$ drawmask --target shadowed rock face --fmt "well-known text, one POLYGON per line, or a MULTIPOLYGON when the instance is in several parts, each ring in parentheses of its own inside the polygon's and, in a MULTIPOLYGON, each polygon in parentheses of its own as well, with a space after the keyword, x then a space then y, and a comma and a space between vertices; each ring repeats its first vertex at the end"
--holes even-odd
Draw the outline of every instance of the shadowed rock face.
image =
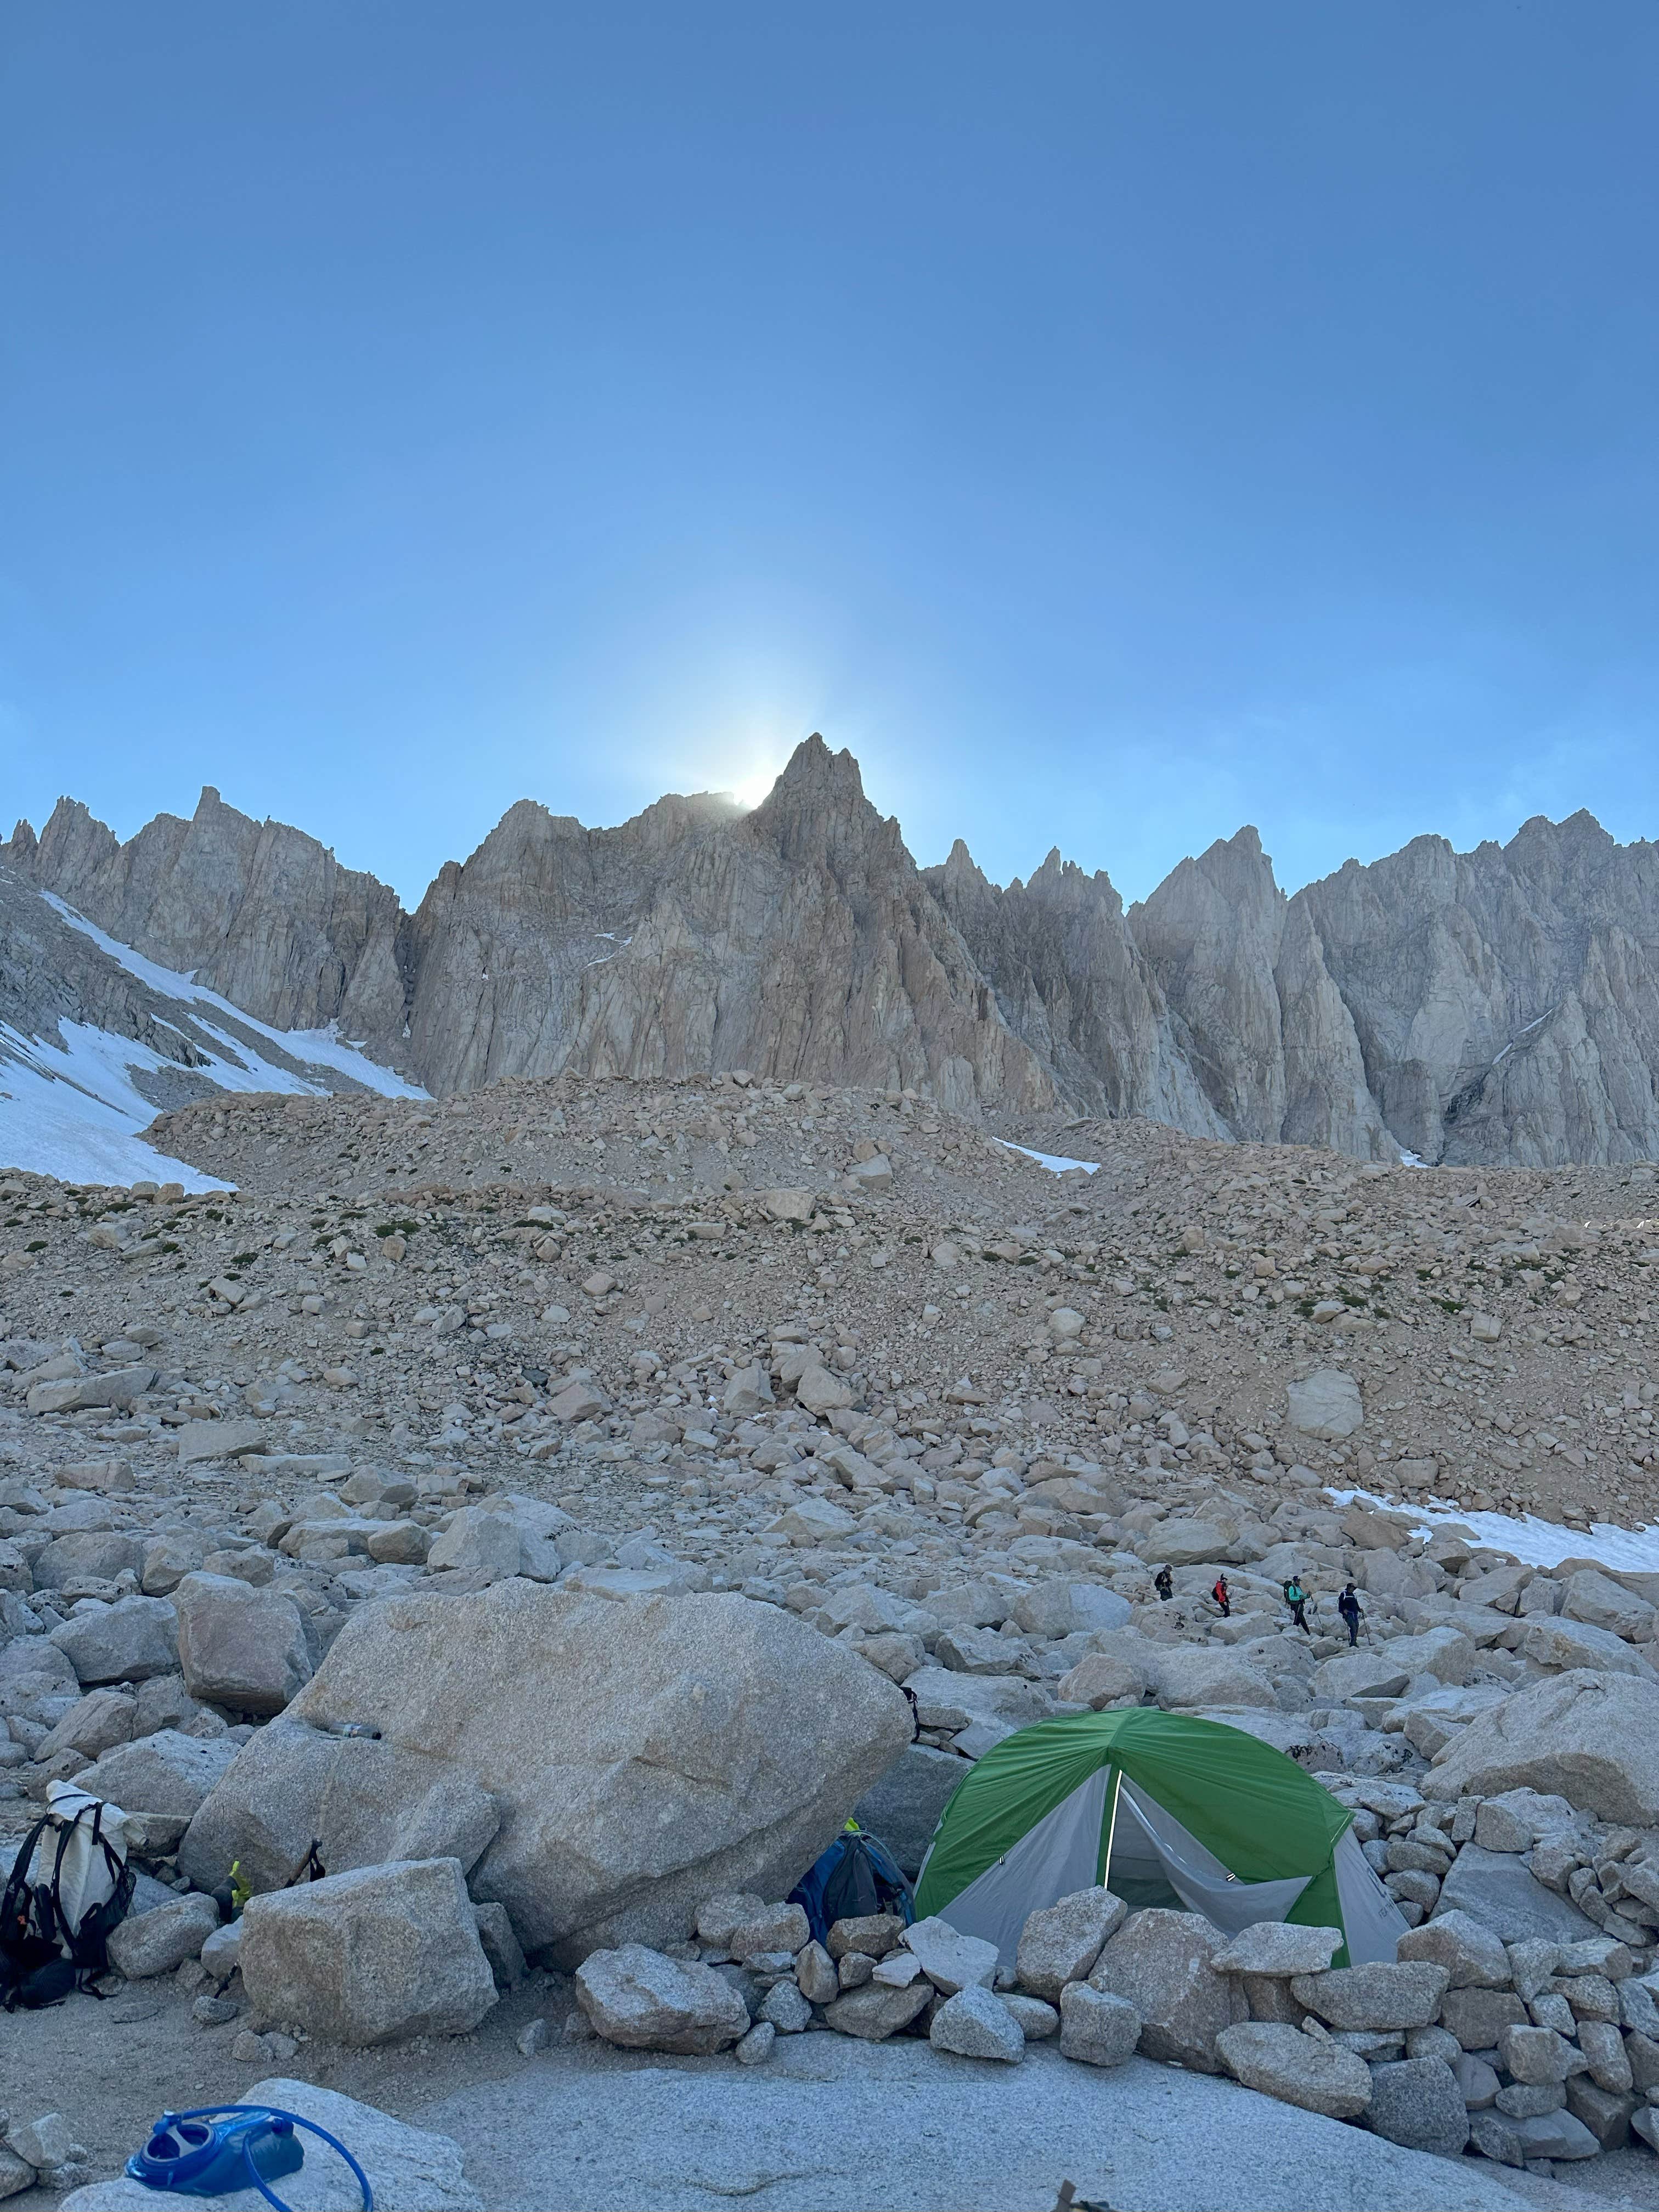
MULTIPOLYGON (((954 1107, 1146 1116, 1202 1136, 1322 1145, 1358 1158, 1539 1165, 1659 1158, 1659 848, 1618 845, 1585 813, 1461 855, 1433 836, 1365 867, 1354 861, 1286 900, 1252 828, 1186 861, 1127 916, 1109 880, 1051 855, 1028 881, 991 884, 959 842, 943 866, 922 871, 864 794, 856 763, 812 737, 799 747, 763 805, 746 814, 723 795, 669 796, 616 830, 588 830, 526 800, 514 805, 467 861, 446 864, 412 916, 390 890, 297 830, 242 817, 208 789, 191 821, 161 815, 124 845, 75 801, 61 800, 38 841, 26 823, 0 851, 15 884, 52 891, 114 936, 285 1029, 330 1024, 436 1092, 471 1090, 500 1076, 607 1073, 647 1078, 739 1066, 773 1078, 925 1089, 954 1107)), ((35 950, 33 994, 46 1019, 126 985, 86 973, 66 996, 35 950)))

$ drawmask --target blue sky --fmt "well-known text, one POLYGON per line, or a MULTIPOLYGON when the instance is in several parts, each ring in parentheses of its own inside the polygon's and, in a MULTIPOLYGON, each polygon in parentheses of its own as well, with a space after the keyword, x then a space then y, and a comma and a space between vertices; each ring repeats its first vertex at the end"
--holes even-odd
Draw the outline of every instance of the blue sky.
POLYGON ((66 789, 125 833, 211 781, 246 810, 295 820, 413 897, 520 795, 606 823, 670 788, 760 787, 805 732, 850 746, 924 862, 960 835, 998 879, 1030 870, 1052 844, 1140 896, 1182 854, 1254 820, 1288 886, 1432 829, 1463 845, 1585 805, 1624 838, 1659 819, 1655 114, 1659 13, 1644 4, 1401 0, 1382 8, 1201 0, 838 7, 287 0, 279 7, 15 0, 0 23, 0 808, 40 820, 66 789))

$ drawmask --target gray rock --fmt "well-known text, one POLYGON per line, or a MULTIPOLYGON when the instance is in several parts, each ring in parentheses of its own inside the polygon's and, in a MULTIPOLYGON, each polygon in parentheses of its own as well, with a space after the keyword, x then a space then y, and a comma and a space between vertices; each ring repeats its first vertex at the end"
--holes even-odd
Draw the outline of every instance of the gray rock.
POLYGON ((234 1577, 192 1572, 179 1582, 172 1599, 178 1615, 178 1658, 187 1691, 192 1697, 244 1713, 266 1715, 279 1713, 310 1678, 312 1671, 300 1608, 289 1595, 271 1588, 254 1588, 234 1577))
POLYGON ((328 1735, 283 1715, 258 1731, 234 1756, 191 1821, 179 1851, 180 1869, 200 1889, 218 1890, 228 1879, 232 1861, 240 1860, 244 1880, 256 1893, 283 1887, 316 1839, 331 1874, 396 1860, 455 1857, 469 1873, 500 1829, 500 1813, 493 1796, 464 1765, 391 1742, 328 1735))
POLYGON ((1565 2109, 1552 2113, 1522 2118, 1511 2123, 1520 2140, 1525 2157, 1573 2160, 1595 2156, 1602 2146, 1585 2125, 1565 2109))
POLYGON ((1659 1614, 1648 1601, 1597 1570, 1586 1567, 1566 1577, 1561 1607, 1562 1616, 1616 1634, 1632 1642, 1651 1642, 1659 1614))
POLYGON ((173 1729, 164 1729, 108 1751, 75 1779, 78 1786, 131 1813, 155 1814, 188 1820, 193 1816, 234 1761, 239 1747, 233 1743, 185 1735, 173 1729))
POLYGON ((1493 2106, 1500 2086, 1498 2075, 1489 2062, 1460 2048, 1457 2056, 1450 2063, 1467 2109, 1472 2113, 1493 2106))
POLYGON ((730 2047, 750 2031, 750 2014, 740 1996, 717 1972, 699 1964, 673 1960, 644 1946, 632 1943, 592 1953, 576 1971, 576 1998, 596 2033, 606 2040, 626 2047, 689 2054, 705 2054, 730 2047))
POLYGON ((1332 2041, 1304 2033, 1293 2026, 1249 2021, 1224 2028, 1217 2038, 1218 2051, 1227 2070, 1247 2087, 1304 2109, 1339 2119, 1353 2118, 1364 2111, 1372 2095, 1372 2074, 1364 2059, 1332 2041))
POLYGON ((10 2127, 8 2139, 16 2154, 36 2170, 49 2172, 69 2163, 73 2153, 73 2141, 67 2124, 60 2114, 53 2112, 10 2127))
POLYGON ((1340 1929, 1293 1925, 1286 1923, 1261 1922, 1249 1926, 1224 1944, 1213 1961, 1218 1971, 1278 1978, 1325 1971, 1344 1940, 1340 1929))
POLYGON ((1027 1636, 1060 1638, 1073 1634, 1121 1629, 1129 1623, 1133 1609, 1128 1599, 1097 1583, 1044 1581, 1016 1598, 1011 1616, 1016 1626, 1027 1636))
POLYGON ((760 2017, 770 2022, 780 2034, 793 2034, 804 2032, 811 2024, 812 2014, 811 2004, 795 1982, 782 1981, 775 1984, 767 1993, 761 2004, 760 2017))
POLYGON ((1659 1680, 1630 1674, 1574 1670, 1519 1692, 1471 1723, 1424 1780, 1425 1795, 1440 1802, 1464 1796, 1492 1796, 1522 1786, 1565 1797, 1577 1808, 1604 1820, 1648 1827, 1659 1820, 1659 1680))
POLYGON ((1528 2154, 1516 2123, 1497 2111, 1485 2109, 1470 2112, 1470 2141, 1483 2157, 1516 2168, 1523 2165, 1528 2154))
POLYGON ((1627 1673, 1650 1681, 1657 1680, 1648 1663, 1618 1633, 1563 1617, 1536 1620, 1528 1629, 1520 1645, 1522 1656, 1541 1668, 1627 1673))
POLYGON ((946 1801, 969 1769, 963 1760, 951 1753, 914 1743, 905 1748, 890 1767, 857 1801, 853 1815, 867 1832, 881 1838, 908 1876, 914 1878, 920 1869, 946 1801))
POLYGON ((1496 2044, 1500 2063, 1516 2082, 1530 2085, 1552 2085, 1564 2082, 1574 2070, 1578 2055, 1563 2036, 1547 2027, 1528 2025, 1505 2027, 1499 2033, 1496 2044))
POLYGON ((53 1413, 127 1406, 151 1388, 157 1370, 149 1366, 128 1366, 97 1374, 37 1383, 28 1390, 27 1402, 30 1413, 53 1413))
POLYGON ((203 1965, 216 1981, 222 1984, 227 1983, 239 1969, 242 1926, 240 1917, 228 1925, 213 1929, 202 1945, 200 1955, 203 1965))
POLYGON ((757 1893, 738 1891, 707 1898, 698 1905, 693 1920, 698 1940, 717 1949, 730 1949, 733 1931, 766 1910, 765 1901, 757 1893))
POLYGON ((1541 1837, 1574 1827, 1578 1817, 1565 1798, 1521 1788, 1484 1800, 1477 1807, 1474 1842, 1482 1849, 1500 1853, 1519 1853, 1529 1850, 1541 1837))
POLYGON ((0 2202, 33 2187, 36 2178, 34 2167, 4 2144, 0 2142, 0 2202))
POLYGON ((1539 1882, 1523 1862, 1509 1853, 1486 1851, 1473 1842, 1463 1846, 1442 1885, 1434 1917, 1458 1916, 1474 1921, 1506 1944, 1537 1939, 1573 1942, 1595 1934, 1595 1925, 1567 1899, 1539 1882))
POLYGON ((973 1985, 990 1986, 1000 1964, 996 1945, 981 1938, 963 1935, 938 1916, 932 1916, 907 1927, 899 1941, 920 1962, 925 1974, 934 1987, 948 1996, 973 1985))
POLYGON ((1511 1980, 1509 1960, 1500 1936, 1474 1916, 1454 1906, 1437 1910, 1429 1921, 1401 1936, 1396 1948, 1396 1959, 1402 1963, 1427 1960, 1447 1969, 1450 1988, 1479 1987, 1502 1988, 1511 1980))
MULTIPOLYGON (((270 2105, 311 2120, 349 2145, 368 2177, 376 2203, 404 2212, 482 2212, 483 2201, 465 2178, 462 2148, 451 2137, 412 2127, 348 2096, 297 2080, 267 2076, 240 2093, 246 2101, 270 2105)), ((295 2212, 322 2212, 342 2204, 340 2163, 319 2144, 298 2172, 283 2178, 278 2191, 295 2212)), ((142 2183, 122 2176, 80 2187, 64 2198, 59 2212, 155 2212, 157 2193, 142 2183)), ((192 2212, 246 2212, 252 2194, 240 2190, 230 2195, 192 2198, 192 2212)))
POLYGON ((1098 2066, 1118 2066, 1135 2054, 1142 2031, 1141 2016, 1129 2000, 1082 1982, 1068 1984, 1061 1992, 1059 2008, 1060 2027, 1060 2050, 1065 2057, 1098 2066))
POLYGON ((498 1988, 510 1991, 522 1983, 527 1969, 524 1955, 504 1908, 496 1904, 474 1904, 473 1913, 478 1936, 498 1988))
POLYGON ((508 1516, 481 1508, 467 1507, 457 1510, 441 1534, 432 1544, 426 1564, 433 1572, 446 1569, 484 1570, 503 1577, 517 1575, 523 1542, 519 1530, 508 1516))
POLYGON ((1511 1990, 1464 1988, 1448 1990, 1440 2008, 1440 2023, 1454 2034, 1466 2052, 1494 2049, 1501 2032, 1507 2025, 1526 2025, 1528 2016, 1522 2001, 1511 1990))
POLYGON ((148 1541, 144 1537, 126 1532, 74 1530, 55 1537, 35 1555, 32 1565, 36 1590, 60 1589, 70 1582, 90 1578, 112 1581, 123 1572, 141 1573, 148 1541))
POLYGON ((106 1951, 112 1966, 127 1979, 137 1979, 173 1971, 186 1960, 199 1956, 208 1939, 219 1929, 219 1909, 213 1899, 194 1893, 155 1909, 125 1918, 111 1933, 106 1951))
POLYGON ((1107 1939, 1121 1927, 1127 1913, 1127 1905, 1101 1886, 1062 1898, 1053 1905, 1033 1911, 1024 1922, 1017 1948, 1016 1972, 1021 1985, 1038 1997, 1056 2002, 1066 1984, 1087 1978, 1107 1939))
POLYGON ((106 1751, 133 1739, 137 1704, 133 1698, 106 1687, 88 1692, 51 1730, 36 1753, 43 1763, 61 1751, 75 1750, 91 1761, 106 1751))
POLYGON ((907 1925, 898 1914, 884 1912, 869 1915, 844 1917, 834 1922, 827 1931, 827 1948, 830 1958, 841 1960, 852 1953, 866 1954, 872 1959, 883 1958, 900 1942, 907 1925))
POLYGON ((1566 2112, 1592 2133, 1601 2151, 1621 2148, 1629 2140, 1632 2118, 1640 2100, 1627 2088, 1623 2091, 1612 2090, 1595 2080, 1580 2075, 1566 2083, 1566 2112))
POLYGON ((1343 1370, 1324 1368, 1288 1385, 1287 1413, 1291 1425, 1301 1433, 1329 1442, 1340 1442, 1354 1433, 1364 1425, 1364 1407, 1358 1383, 1343 1370))
POLYGON ((1019 2026, 1026 2041, 1043 2040, 1057 2033, 1060 2025, 1060 2014, 1056 2007, 1037 1998, 1016 1991, 998 1992, 1000 1999, 1019 2026))
POLYGON ((759 1913, 735 1923, 727 1936, 726 1946, 740 1960, 757 1954, 781 1951, 793 1954, 803 1948, 810 1938, 810 1927, 805 1912, 799 1905, 785 1903, 763 1906, 759 1913))
POLYGON ((779 2031, 770 2021, 762 2020, 756 2022, 738 2040, 733 2048, 733 2055, 739 2064, 749 2067, 764 2063, 770 2056, 779 2031))
POLYGON ((351 2045, 372 2045, 419 2035, 467 2033, 497 2001, 495 1979, 482 1946, 459 1861, 441 1858, 360 1869, 251 1899, 244 1912, 240 1965, 243 1982, 256 2014, 266 2021, 299 2023, 316 2036, 351 2045))
POLYGON ((934 1996, 933 1985, 923 1975, 908 1987, 899 1988, 872 1983, 837 1997, 824 2012, 825 2023, 839 2033, 868 2041, 883 2041, 898 2033, 929 2005, 934 1996))
POLYGON ((1394 2142, 1443 2157, 1460 2156, 1470 2136, 1469 2114, 1454 2069, 1442 2057, 1421 2057, 1376 2066, 1372 2069, 1372 2094, 1366 2119, 1374 2132, 1394 2142))
POLYGON ((913 1731, 900 1691, 858 1656, 775 1607, 727 1595, 611 1601, 509 1578, 475 1595, 393 1596, 354 1614, 279 1726, 363 1722, 379 1728, 385 1745, 431 1750, 497 1798, 502 1826, 471 1873, 475 1894, 505 1904, 522 1942, 570 1962, 628 1937, 683 1938, 697 1905, 714 1890, 744 1887, 772 1898, 784 1893, 838 1829, 865 1787, 890 1765, 913 1731))
POLYGON ((1407 1964, 1371 1963, 1291 1978, 1292 1997, 1334 2028, 1382 2033, 1402 2031, 1434 2022, 1449 1985, 1448 1972, 1444 1966, 1427 1961, 1407 1964))
POLYGON ((100 1607, 77 1613, 52 1632, 51 1640, 69 1659, 82 1687, 118 1681, 136 1681, 178 1671, 177 1628, 173 1606, 165 1599, 132 1595, 100 1607))
POLYGON ((982 1985, 970 1985, 949 1996, 933 2015, 928 2037, 933 2047, 968 2057, 1016 2063, 1024 2060, 1026 2039, 1022 2028, 1000 1997, 982 1985))
POLYGON ((1218 2067, 1216 2037, 1231 2021, 1231 1990, 1227 1976, 1213 1965, 1223 1940, 1208 1922, 1194 1913, 1153 1909, 1132 1913, 1105 1946, 1087 1982, 1097 1991, 1122 1997, 1133 2006, 1143 2022, 1139 2046, 1148 2057, 1174 2061, 1196 2071, 1213 2072, 1218 2067))
POLYGON ((795 1968, 797 1985, 805 1999, 811 2004, 827 2004, 839 1994, 840 1984, 835 1963, 823 1946, 814 1942, 805 1946, 798 1956, 795 1968))

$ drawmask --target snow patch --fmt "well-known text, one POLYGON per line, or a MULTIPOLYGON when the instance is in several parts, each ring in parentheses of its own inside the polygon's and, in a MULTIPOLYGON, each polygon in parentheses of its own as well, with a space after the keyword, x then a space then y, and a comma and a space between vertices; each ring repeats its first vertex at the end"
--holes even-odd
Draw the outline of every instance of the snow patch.
POLYGON ((1540 1517, 1467 1510, 1442 1500, 1406 1504, 1364 1491, 1329 1490, 1327 1494, 1340 1504, 1358 1501, 1417 1516, 1417 1533, 1431 1537, 1437 1524, 1454 1523, 1472 1532, 1483 1546, 1508 1552, 1524 1564, 1550 1569, 1569 1558, 1594 1559, 1602 1565, 1628 1571, 1659 1572, 1659 1527, 1631 1530, 1613 1523, 1595 1522, 1588 1533, 1547 1522, 1540 1517))
POLYGON ((1006 1148, 1019 1152, 1056 1174, 1080 1168, 1090 1176, 1097 1171, 1100 1164, 1077 1160, 1050 1155, 1008 1140, 996 1139, 1006 1148))
MULTIPOLYGON (((361 1047, 340 1039, 337 1024, 309 1030, 281 1030, 250 1016, 221 994, 196 984, 191 973, 168 970, 110 937, 51 893, 41 894, 66 922, 83 933, 131 974, 161 994, 199 1006, 210 1007, 268 1041, 290 1056, 312 1066, 330 1068, 382 1097, 423 1100, 430 1095, 366 1055, 361 1047)), ((219 1083, 225 1089, 299 1091, 313 1095, 326 1095, 327 1086, 283 1077, 280 1079, 219 1083)), ((238 1057, 252 1057, 246 1047, 214 1028, 216 1039, 238 1057)))
POLYGON ((78 1184, 129 1185, 137 1181, 177 1182, 191 1192, 234 1188, 152 1147, 137 1133, 154 1118, 155 1109, 131 1085, 131 1068, 161 1064, 149 1048, 85 1025, 64 1024, 65 1048, 22 1036, 0 1024, 0 1042, 21 1056, 0 1060, 0 1159, 6 1166, 78 1184))

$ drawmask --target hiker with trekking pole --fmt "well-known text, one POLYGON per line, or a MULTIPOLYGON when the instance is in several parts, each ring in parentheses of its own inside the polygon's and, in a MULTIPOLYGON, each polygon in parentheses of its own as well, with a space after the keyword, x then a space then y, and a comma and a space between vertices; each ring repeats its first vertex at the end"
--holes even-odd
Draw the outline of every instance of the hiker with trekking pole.
POLYGON ((1291 1612, 1294 1626, 1305 1633, 1309 1632, 1309 1626, 1305 1615, 1307 1595, 1298 1578, 1293 1573, 1283 1584, 1284 1600, 1291 1612))
POLYGON ((1337 1601, 1339 1613, 1347 1627, 1350 1648, 1356 1647, 1362 1618, 1355 1583, 1351 1580, 1346 1585, 1337 1601))

